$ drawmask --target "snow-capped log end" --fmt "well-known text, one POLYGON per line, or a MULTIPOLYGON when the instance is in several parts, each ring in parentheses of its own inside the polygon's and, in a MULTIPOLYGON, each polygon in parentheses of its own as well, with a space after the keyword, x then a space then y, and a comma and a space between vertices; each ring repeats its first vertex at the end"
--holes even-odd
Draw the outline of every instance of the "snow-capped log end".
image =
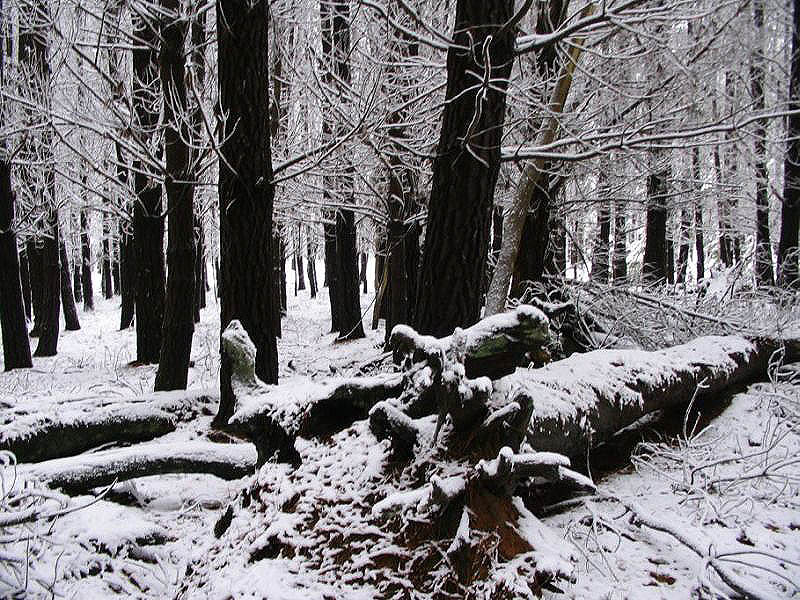
POLYGON ((255 372, 256 348, 247 332, 239 320, 232 320, 222 334, 221 339, 222 350, 230 361, 232 372, 233 385, 240 384, 251 387, 256 386, 258 382, 255 372))

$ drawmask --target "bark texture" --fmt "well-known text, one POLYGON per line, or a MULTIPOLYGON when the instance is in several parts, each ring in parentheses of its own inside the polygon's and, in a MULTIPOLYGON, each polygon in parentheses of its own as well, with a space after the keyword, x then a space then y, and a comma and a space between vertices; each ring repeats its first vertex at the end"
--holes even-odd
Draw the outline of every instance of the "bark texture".
POLYGON ((432 188, 429 202, 427 228, 414 311, 414 326, 420 333, 441 336, 448 335, 457 327, 470 326, 480 318, 482 282, 486 266, 494 191, 499 171, 501 142, 506 108, 506 91, 513 62, 515 28, 505 26, 514 15, 514 1, 478 2, 471 0, 457 0, 453 46, 448 49, 446 102, 433 170, 432 188), (476 85, 474 72, 480 73, 486 85, 476 85))
MULTIPOLYGON (((219 276, 222 331, 234 319, 239 319, 256 347, 255 372, 265 383, 276 383, 278 377, 276 335, 272 310, 276 289, 273 281, 271 236, 274 188, 271 183, 272 175, 269 122, 265 117, 269 110, 268 41, 268 1, 262 0, 246 3, 230 0, 220 0, 217 5, 218 71, 221 109, 228 115, 221 150, 224 161, 219 172, 220 216, 220 271, 219 276)), ((220 375, 221 397, 217 419, 225 423, 232 413, 234 400, 230 382, 231 364, 223 352, 220 375)))

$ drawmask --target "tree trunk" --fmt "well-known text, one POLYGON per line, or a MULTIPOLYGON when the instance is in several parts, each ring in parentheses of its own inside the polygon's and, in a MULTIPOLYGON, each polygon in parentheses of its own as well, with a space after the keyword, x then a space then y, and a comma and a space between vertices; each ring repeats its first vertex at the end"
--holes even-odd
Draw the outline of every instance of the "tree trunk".
POLYGON ((365 295, 368 293, 367 280, 367 273, 368 255, 364 252, 359 253, 360 259, 360 267, 359 282, 363 287, 362 291, 365 295))
POLYGON ((359 283, 358 254, 356 248, 356 237, 355 216, 352 210, 341 209, 336 212, 336 276, 335 276, 337 292, 339 296, 338 306, 339 310, 338 322, 339 340, 345 340, 359 339, 365 337, 361 316, 359 293, 359 283))
POLYGON ((70 331, 76 331, 81 329, 72 289, 70 275, 70 270, 65 243, 62 239, 59 244, 60 268, 60 281, 61 303, 63 307, 65 322, 65 330, 70 331))
MULTIPOLYGON (((239 320, 255 345, 255 373, 265 383, 276 383, 278 375, 276 335, 273 310, 276 291, 272 268, 273 187, 269 122, 264 118, 269 109, 268 43, 269 39, 268 0, 257 0, 247 3, 231 0, 217 0, 218 69, 220 106, 227 119, 222 138, 221 154, 225 159, 219 170, 220 222, 220 282, 221 332, 235 319, 239 320)), ((232 413, 234 399, 231 387, 231 361, 223 351, 220 375, 221 397, 216 422, 225 422, 232 413)))
POLYGON ((668 169, 657 167, 655 171, 648 176, 647 187, 648 196, 647 203, 645 241, 645 245, 642 272, 643 280, 646 285, 666 281, 668 276, 667 241, 667 187, 668 169))
POLYGON ((22 293, 25 315, 29 322, 32 318, 32 300, 30 271, 27 251, 24 244, 19 253, 20 276, 22 289, 22 293))
MULTIPOLYGON (((111 239, 111 272, 113 284, 113 295, 121 295, 121 288, 120 263, 121 247, 120 249, 121 240, 119 236, 115 236, 112 230, 111 239)), ((119 228, 118 224, 117 231, 119 228)))
MULTIPOLYGON (((58 212, 55 208, 49 207, 46 216, 45 236, 41 242, 41 270, 39 275, 41 279, 41 314, 39 340, 34 356, 41 357, 55 356, 57 352, 57 346, 60 327, 61 287, 60 283, 61 277, 58 240, 59 234, 58 212)), ((54 181, 49 181, 51 191, 55 190, 54 181)))
POLYGON ((11 182, 11 164, 3 159, 0 163, 0 327, 2 331, 2 341, 5 372, 18 368, 31 368, 32 364, 20 273, 19 256, 17 248, 15 214, 15 197, 11 182))
POLYGON ((689 208, 683 207, 681 210, 681 219, 679 229, 679 249, 676 273, 676 283, 681 284, 686 281, 686 277, 689 259, 690 243, 690 234, 691 218, 689 208))
POLYGON ((518 299, 522 297, 530 283, 542 282, 545 273, 547 249, 550 239, 550 198, 548 188, 550 180, 549 174, 544 173, 530 198, 530 208, 525 217, 512 279, 511 296, 518 299))
MULTIPOLYGON (((161 334, 164 312, 165 274, 163 250, 164 240, 164 220, 160 185, 145 173, 146 165, 134 165, 134 186, 137 200, 134 205, 133 230, 136 270, 136 296, 135 300, 137 349, 137 363, 150 364, 158 362, 161 348, 161 334)), ((149 141, 158 129, 159 113, 153 111, 152 96, 159 85, 158 60, 158 37, 157 24, 151 20, 145 22, 140 18, 134 16, 134 34, 139 43, 133 51, 133 68, 134 72, 133 101, 137 129, 144 143, 149 141)))
POLYGON ((159 364, 155 380, 155 391, 186 389, 197 302, 196 289, 196 253, 194 223, 194 189, 191 181, 191 149, 186 140, 190 139, 191 133, 185 123, 188 106, 186 89, 184 48, 188 32, 188 22, 180 17, 181 0, 162 0, 161 6, 165 14, 161 21, 160 79, 165 100, 164 107, 164 145, 166 173, 165 184, 168 216, 167 282, 159 364))
POLYGON ((316 298, 318 287, 316 271, 316 245, 311 238, 310 231, 307 237, 308 274, 310 291, 310 298, 316 298))
POLYGON ((613 280, 616 285, 627 283, 627 240, 626 207, 624 201, 619 200, 615 203, 614 212, 614 235, 613 276, 613 280))
POLYGON ((206 307, 206 286, 204 278, 205 270, 205 234, 202 222, 198 217, 196 210, 193 216, 193 241, 195 246, 194 257, 194 286, 193 311, 194 323, 200 323, 200 310, 206 307))
POLYGON ((133 237, 126 229, 126 228, 120 220, 119 235, 120 275, 121 293, 120 330, 128 329, 133 323, 135 312, 136 268, 135 253, 135 245, 133 237))
POLYGON ((71 215, 71 230, 70 234, 71 244, 72 272, 72 283, 74 299, 74 303, 81 303, 83 299, 81 275, 80 238, 80 225, 78 216, 74 211, 71 215))
POLYGON ((800 273, 798 257, 798 235, 800 231, 800 0, 793 0, 793 23, 790 53, 791 61, 788 110, 794 111, 788 116, 787 127, 787 146, 784 159, 784 183, 781 225, 778 255, 779 281, 783 287, 800 287, 800 273))
POLYGON ((43 280, 42 276, 43 268, 41 243, 34 238, 31 238, 26 241, 26 254, 28 258, 29 272, 33 318, 33 325, 30 332, 30 337, 39 337, 41 331, 43 280))
MULTIPOLYGON (((507 0, 488 2, 457 0, 453 44, 448 50, 446 102, 443 114, 441 131, 433 166, 433 179, 428 211, 427 229, 414 312, 414 325, 421 333, 442 336, 452 333, 455 328, 470 326, 479 319, 482 300, 482 283, 487 259, 494 190, 500 166, 500 146, 505 118, 506 91, 513 63, 515 28, 505 26, 514 15, 514 2, 507 0), (485 88, 476 85, 474 72, 483 73, 488 65, 489 71, 486 75, 493 83, 485 88), (482 109, 476 114, 476 105, 482 109)), ((507 282, 502 292, 505 299, 507 282)))
POLYGON ((695 147, 692 153, 692 167, 693 177, 696 183, 698 193, 695 199, 694 210, 695 244, 696 259, 697 281, 699 284, 705 277, 705 257, 703 216, 702 189, 699 148, 695 147))
POLYGON ((101 290, 102 294, 105 299, 111 299, 114 294, 114 288, 112 278, 112 246, 110 216, 104 213, 102 223, 102 258, 101 281, 101 290))
POLYGON ((83 290, 84 311, 94 311, 93 286, 91 267, 91 252, 89 232, 89 223, 87 210, 82 208, 80 214, 81 231, 80 235, 81 251, 81 269, 82 273, 81 282, 83 290))
MULTIPOLYGON (((769 177, 766 148, 767 126, 764 118, 756 120, 754 135, 754 149, 756 200, 756 220, 755 275, 757 287, 769 287, 775 284, 769 224, 769 202, 768 191, 769 177)), ((765 71, 763 52, 764 22, 764 0, 753 0, 753 11, 755 39, 759 45, 751 54, 750 76, 751 80, 751 93, 754 110, 759 112, 765 109, 764 81, 765 71)))
POLYGON ((297 267, 298 289, 302 291, 306 289, 303 256, 303 248, 301 236, 301 224, 298 223, 297 228, 296 250, 295 254, 297 267))
POLYGON ((591 279, 599 283, 607 284, 610 278, 609 268, 610 270, 609 252, 611 223, 610 204, 610 189, 606 181, 607 174, 605 170, 606 165, 602 165, 598 190, 597 221, 598 234, 593 252, 592 263, 591 279))

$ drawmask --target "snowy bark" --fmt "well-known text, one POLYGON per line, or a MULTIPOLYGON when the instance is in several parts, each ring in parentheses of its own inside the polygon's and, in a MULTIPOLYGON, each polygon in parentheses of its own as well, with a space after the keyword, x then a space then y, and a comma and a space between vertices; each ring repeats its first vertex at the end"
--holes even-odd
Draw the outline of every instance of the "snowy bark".
POLYGON ((0 450, 8 450, 14 453, 20 462, 37 462, 76 454, 111 442, 139 442, 149 440, 175 430, 178 422, 194 419, 201 411, 204 404, 211 404, 211 399, 199 392, 182 392, 178 393, 155 393, 150 395, 112 403, 96 398, 67 399, 63 402, 45 406, 36 406, 35 412, 26 410, 25 404, 0 412, 0 450))
MULTIPOLYGON (((539 180, 545 163, 545 158, 538 158, 525 166, 511 206, 504 220, 502 245, 486 297, 485 315, 489 316, 502 312, 505 308, 506 299, 518 253, 526 216, 530 205, 530 199, 539 180)), ((558 115, 563 109, 572 81, 572 77, 582 50, 582 39, 576 41, 569 52, 569 58, 553 91, 549 107, 552 112, 543 125, 538 136, 537 146, 546 146, 554 140, 559 126, 558 115)), ((588 16, 594 11, 594 4, 589 4, 581 16, 588 16)))
MULTIPOLYGON (((708 336, 685 344, 654 352, 638 350, 600 350, 571 357, 536 370, 520 370, 495 382, 490 406, 501 407, 508 404, 511 395, 518 396, 522 391, 535 400, 526 438, 535 450, 556 452, 569 456, 584 455, 586 448, 600 444, 649 413, 688 403, 699 388, 698 400, 721 393, 731 386, 764 376, 771 355, 780 345, 774 340, 749 340, 736 336, 708 336)), ((792 340, 788 345, 789 358, 796 357, 799 346, 792 340)))
POLYGON ((37 479, 52 488, 61 488, 67 491, 80 492, 97 487, 110 485, 116 482, 140 477, 173 473, 208 473, 224 479, 238 479, 253 473, 256 462, 256 453, 251 444, 222 444, 203 441, 193 441, 181 443, 152 443, 51 460, 21 467, 26 476, 37 479))

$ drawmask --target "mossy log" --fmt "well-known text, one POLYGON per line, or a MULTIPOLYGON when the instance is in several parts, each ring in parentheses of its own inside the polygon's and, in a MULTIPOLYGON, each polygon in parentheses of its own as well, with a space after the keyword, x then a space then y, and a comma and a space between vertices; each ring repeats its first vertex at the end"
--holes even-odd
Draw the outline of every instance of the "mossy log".
POLYGON ((142 443, 134 446, 51 460, 31 465, 20 466, 26 476, 37 479, 49 487, 62 489, 71 493, 79 493, 97 487, 106 486, 118 481, 153 475, 172 474, 205 473, 229 480, 244 477, 254 472, 256 463, 256 451, 251 444, 224 444, 201 441, 174 443, 142 443))
POLYGON ((208 411, 215 400, 203 392, 181 391, 157 393, 135 398, 109 400, 96 397, 65 398, 45 403, 25 402, 0 411, 0 450, 12 451, 20 462, 36 462, 74 455, 108 443, 132 443, 150 440, 176 430, 178 422, 191 420, 203 411, 208 411))

